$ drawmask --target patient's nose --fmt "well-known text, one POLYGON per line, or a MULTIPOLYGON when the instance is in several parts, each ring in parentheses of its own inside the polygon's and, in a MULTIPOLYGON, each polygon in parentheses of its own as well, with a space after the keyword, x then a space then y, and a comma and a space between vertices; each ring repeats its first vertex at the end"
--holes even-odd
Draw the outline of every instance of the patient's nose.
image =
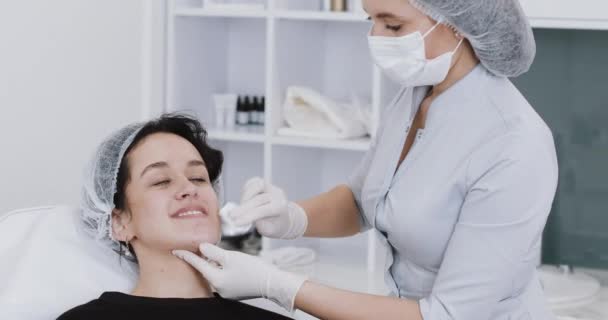
POLYGON ((194 197, 194 198, 198 197, 198 191, 195 184, 188 180, 189 179, 184 179, 186 180, 181 184, 176 196, 177 199, 184 199, 190 197, 194 197))

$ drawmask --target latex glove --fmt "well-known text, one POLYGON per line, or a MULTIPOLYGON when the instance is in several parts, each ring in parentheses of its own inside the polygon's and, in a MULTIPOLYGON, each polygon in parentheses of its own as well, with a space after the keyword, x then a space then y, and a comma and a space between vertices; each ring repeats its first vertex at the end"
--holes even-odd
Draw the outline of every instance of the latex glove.
POLYGON ((316 260, 316 252, 313 250, 308 248, 290 247, 284 247, 270 250, 263 250, 259 253, 259 257, 265 261, 274 265, 283 270, 290 270, 291 268, 295 268, 303 266, 311 266, 316 260))
POLYGON ((270 184, 258 177, 249 180, 244 184, 240 206, 232 210, 230 214, 233 221, 236 225, 245 225, 254 223, 259 233, 267 237, 283 239, 294 239, 300 237, 305 233, 308 223, 308 218, 303 208, 293 202, 289 202, 283 190, 270 184))
POLYGON ((290 312, 293 311, 296 294, 305 281, 306 277, 283 271, 257 257, 235 251, 228 251, 211 244, 200 244, 200 251, 207 260, 189 251, 176 250, 172 253, 191 265, 200 272, 215 289, 225 298, 238 299, 248 299, 262 297, 272 300, 290 312))
POLYGON ((314 271, 314 267, 316 260, 316 252, 313 250, 308 248, 294 247, 285 247, 281 248, 259 251, 259 257, 265 261, 274 265, 282 270, 290 272, 295 272, 299 274, 312 275, 314 271))

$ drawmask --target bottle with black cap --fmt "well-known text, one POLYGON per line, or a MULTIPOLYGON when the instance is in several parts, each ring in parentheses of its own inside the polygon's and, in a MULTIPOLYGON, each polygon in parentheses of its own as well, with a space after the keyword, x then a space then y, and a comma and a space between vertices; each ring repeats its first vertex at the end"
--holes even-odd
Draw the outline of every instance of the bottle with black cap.
POLYGON ((258 114, 259 104, 258 97, 253 95, 252 102, 249 112, 249 124, 252 125, 257 125, 258 123, 258 114))
POLYGON ((259 119, 258 123, 263 126, 265 125, 265 97, 263 96, 261 96, 259 107, 259 119))
POLYGON ((261 95, 259 99, 258 114, 258 124, 261 126, 265 125, 264 124, 264 97, 262 96, 261 95))
POLYGON ((264 122, 263 100, 263 96, 261 96, 258 98, 257 115, 257 124, 261 126, 264 122))
POLYGON ((240 124, 239 117, 241 111, 242 105, 242 100, 240 95, 238 95, 237 98, 236 110, 235 115, 235 124, 238 125, 240 124))
POLYGON ((248 123, 248 113, 247 109, 249 104, 249 101, 247 97, 243 98, 239 96, 237 103, 237 119, 236 121, 238 125, 247 125, 248 123))

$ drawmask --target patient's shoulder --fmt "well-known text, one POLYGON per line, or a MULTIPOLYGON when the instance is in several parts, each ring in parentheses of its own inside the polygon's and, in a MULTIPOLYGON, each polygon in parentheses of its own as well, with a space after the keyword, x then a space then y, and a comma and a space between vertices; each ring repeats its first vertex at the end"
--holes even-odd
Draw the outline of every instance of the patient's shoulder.
POLYGON ((222 298, 218 296, 218 299, 224 307, 222 307, 223 315, 231 318, 248 319, 255 319, 278 320, 291 319, 280 314, 264 309, 260 308, 241 302, 233 300, 227 299, 222 298))
POLYGON ((183 299, 171 298, 159 298, 139 297, 117 292, 105 292, 100 298, 74 308, 61 315, 57 320, 105 320, 109 319, 116 320, 149 319, 147 320, 176 318, 183 319, 200 319, 202 314, 208 319, 250 319, 281 320, 289 318, 273 312, 236 301, 222 298, 218 295, 213 298, 183 299))
POLYGON ((99 299, 95 299, 85 304, 83 304, 67 311, 57 318, 57 320, 67 320, 90 319, 92 320, 97 319, 102 319, 107 317, 109 309, 103 306, 103 303, 99 299))

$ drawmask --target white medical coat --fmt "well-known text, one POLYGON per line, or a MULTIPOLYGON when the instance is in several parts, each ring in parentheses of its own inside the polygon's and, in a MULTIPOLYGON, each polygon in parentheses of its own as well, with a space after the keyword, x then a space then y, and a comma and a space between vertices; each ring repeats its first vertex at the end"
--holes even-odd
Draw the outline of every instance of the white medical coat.
POLYGON ((387 251, 386 281, 393 295, 418 300, 424 320, 531 319, 554 319, 546 307, 536 268, 539 258, 542 232, 549 214, 557 186, 558 168, 553 138, 549 128, 508 79, 494 76, 479 64, 475 69, 437 98, 430 107, 424 128, 417 133, 413 147, 395 173, 397 165, 410 125, 428 88, 403 89, 394 101, 384 110, 376 139, 348 183, 359 207, 364 229, 376 228, 387 251))

